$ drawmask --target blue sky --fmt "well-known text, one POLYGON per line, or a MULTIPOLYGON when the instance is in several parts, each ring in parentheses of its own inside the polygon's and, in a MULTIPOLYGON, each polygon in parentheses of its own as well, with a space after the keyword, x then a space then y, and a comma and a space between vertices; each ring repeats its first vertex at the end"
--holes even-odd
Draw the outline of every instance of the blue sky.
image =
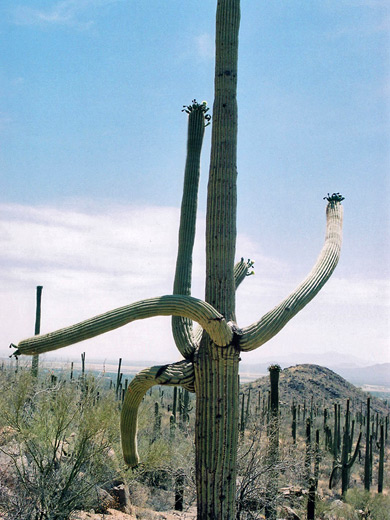
MULTIPOLYGON (((0 353, 8 353, 7 345, 33 333, 36 285, 44 285, 42 333, 138 299, 171 292, 172 288, 186 141, 186 116, 180 109, 194 98, 212 103, 215 1, 205 0, 202 5, 175 0, 50 0, 3 0, 0 7, 0 132, 1 136, 0 245, 1 316, 0 353)), ((257 319, 288 294, 310 270, 322 246, 325 226, 323 197, 329 192, 339 191, 346 197, 343 253, 339 265, 323 292, 273 340, 250 356, 249 360, 274 359, 289 353, 320 353, 327 350, 373 362, 390 361, 389 215, 390 113, 389 101, 390 7, 387 1, 242 1, 239 59, 238 242, 237 255, 255 259, 256 276, 248 279, 237 295, 239 325, 244 326, 257 319)), ((167 319, 153 319, 58 352, 68 358, 85 350, 92 356, 171 361, 176 354, 167 319)), ((203 237, 210 129, 205 134, 199 210, 199 235, 195 253, 194 296, 203 297, 203 237)))

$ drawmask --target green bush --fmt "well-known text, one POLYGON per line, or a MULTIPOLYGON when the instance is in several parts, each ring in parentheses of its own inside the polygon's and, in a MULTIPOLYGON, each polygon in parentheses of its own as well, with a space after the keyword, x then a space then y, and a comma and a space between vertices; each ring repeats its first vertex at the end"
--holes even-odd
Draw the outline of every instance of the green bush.
POLYGON ((3 439, 0 449, 8 463, 9 476, 7 487, 0 490, 0 508, 7 519, 56 520, 66 520, 75 509, 98 507, 99 503, 98 488, 114 478, 118 468, 112 447, 119 443, 119 413, 112 394, 106 392, 100 395, 98 385, 91 379, 76 383, 60 383, 54 387, 38 384, 26 370, 19 373, 3 375, 7 380, 2 382, 5 389, 0 400, 0 422, 7 434, 3 439))
POLYGON ((346 494, 345 499, 346 503, 351 505, 356 511, 363 511, 367 518, 371 520, 390 520, 390 497, 385 495, 374 493, 365 490, 351 489, 346 494))

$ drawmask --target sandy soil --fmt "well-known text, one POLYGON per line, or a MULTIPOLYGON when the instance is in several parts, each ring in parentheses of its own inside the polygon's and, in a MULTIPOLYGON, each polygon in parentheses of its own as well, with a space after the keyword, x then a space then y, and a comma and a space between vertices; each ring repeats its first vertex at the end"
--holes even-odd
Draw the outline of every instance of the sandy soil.
POLYGON ((71 516, 72 520, 196 520, 196 508, 192 508, 188 511, 179 513, 175 511, 160 512, 156 512, 146 509, 138 508, 134 508, 134 514, 126 514, 113 509, 108 509, 108 513, 103 514, 99 514, 84 512, 78 512, 71 516))

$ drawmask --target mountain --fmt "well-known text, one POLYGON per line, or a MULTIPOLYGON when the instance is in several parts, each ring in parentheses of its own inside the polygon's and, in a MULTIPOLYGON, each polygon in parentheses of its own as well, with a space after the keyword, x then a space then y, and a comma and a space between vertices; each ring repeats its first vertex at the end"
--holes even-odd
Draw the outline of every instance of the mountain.
MULTIPOLYGON (((344 404, 349 398, 355 409, 366 408, 368 394, 347 381, 342 377, 331 370, 327 368, 311 364, 303 364, 285 368, 280 372, 279 383, 279 399, 282 406, 290 407, 293 401, 297 403, 302 403, 306 402, 308 406, 312 398, 315 405, 333 406, 333 403, 344 404)), ((246 392, 251 388, 251 394, 256 393, 260 391, 261 395, 266 395, 270 389, 269 375, 260 378, 252 382, 241 385, 242 392, 246 392)), ((390 410, 384 401, 371 396, 371 408, 374 413, 388 414, 390 410)))
MULTIPOLYGON (((351 383, 358 386, 371 385, 386 387, 390 389, 390 363, 377 364, 366 366, 359 365, 354 361, 345 362, 342 358, 335 356, 331 362, 329 359, 327 363, 315 363, 315 365, 321 366, 326 366, 331 370, 344 378, 351 383)), ((244 362, 240 366, 240 373, 246 381, 253 379, 257 376, 268 373, 268 367, 276 362, 283 368, 289 367, 293 363, 288 363, 287 360, 281 360, 276 360, 259 363, 249 364, 244 362)), ((300 362, 298 366, 303 366, 310 363, 314 366, 313 362, 307 363, 300 362)))

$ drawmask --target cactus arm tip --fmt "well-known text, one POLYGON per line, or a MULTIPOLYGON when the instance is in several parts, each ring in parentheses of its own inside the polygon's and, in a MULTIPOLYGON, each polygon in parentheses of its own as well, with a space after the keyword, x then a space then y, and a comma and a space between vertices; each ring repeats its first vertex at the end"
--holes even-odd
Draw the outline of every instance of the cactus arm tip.
POLYGON ((15 357, 17 359, 20 354, 21 356, 21 353, 16 344, 11 343, 9 346, 9 348, 13 348, 16 349, 15 351, 11 353, 9 357, 15 357))

